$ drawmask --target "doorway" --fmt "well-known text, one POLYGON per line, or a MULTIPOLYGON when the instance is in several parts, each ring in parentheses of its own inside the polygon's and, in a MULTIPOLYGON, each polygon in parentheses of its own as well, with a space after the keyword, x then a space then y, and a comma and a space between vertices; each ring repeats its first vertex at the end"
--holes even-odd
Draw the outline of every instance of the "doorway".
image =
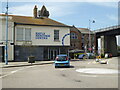
POLYGON ((3 62, 4 62, 4 46, 0 46, 0 61, 3 62))
POLYGON ((55 60, 55 59, 58 54, 58 50, 52 49, 50 49, 50 60, 55 60))

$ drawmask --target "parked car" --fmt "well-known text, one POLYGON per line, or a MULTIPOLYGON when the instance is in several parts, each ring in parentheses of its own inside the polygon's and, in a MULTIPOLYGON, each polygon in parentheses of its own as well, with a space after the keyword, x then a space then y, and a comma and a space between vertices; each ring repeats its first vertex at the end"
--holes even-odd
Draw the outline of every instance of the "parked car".
POLYGON ((111 58, 112 56, 112 54, 108 52, 109 53, 105 53, 105 58, 111 58))
POLYGON ((86 59, 86 54, 80 54, 78 57, 78 59, 83 59, 85 57, 86 59))
POLYGON ((78 59, 83 59, 83 58, 87 59, 91 59, 95 58, 95 55, 92 53, 87 53, 85 54, 80 54, 78 57, 78 59))
POLYGON ((55 64, 55 68, 60 67, 69 67, 70 65, 70 58, 65 54, 59 54, 61 55, 57 55, 57 56, 54 63, 55 64))
POLYGON ((92 59, 95 58, 95 54, 91 53, 85 53, 88 55, 86 55, 88 59, 92 59))

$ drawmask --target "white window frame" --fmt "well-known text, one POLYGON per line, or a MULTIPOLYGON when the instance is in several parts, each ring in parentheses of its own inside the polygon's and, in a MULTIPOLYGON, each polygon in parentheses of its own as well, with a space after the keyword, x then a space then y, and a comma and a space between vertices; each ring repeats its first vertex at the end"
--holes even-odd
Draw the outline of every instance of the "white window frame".
POLYGON ((16 40, 19 41, 23 41, 24 37, 24 34, 23 36, 24 32, 24 28, 20 27, 17 27, 16 40), (19 34, 18 30, 21 29, 22 29, 22 39, 19 39, 18 35, 19 37, 18 33, 19 34))
POLYGON ((18 41, 31 41, 31 28, 29 28, 17 27, 16 32, 17 30, 16 37, 17 42, 18 41), (18 38, 18 28, 22 28, 23 30, 23 38, 20 40, 18 38), (26 40, 26 29, 30 29, 30 40, 26 40))
POLYGON ((24 31, 24 40, 27 41, 31 41, 31 34, 31 28, 25 28, 24 31), (27 38, 26 32, 27 30, 25 29, 29 29, 30 31, 29 33, 30 35, 28 35, 29 39, 27 40, 26 36, 27 38))

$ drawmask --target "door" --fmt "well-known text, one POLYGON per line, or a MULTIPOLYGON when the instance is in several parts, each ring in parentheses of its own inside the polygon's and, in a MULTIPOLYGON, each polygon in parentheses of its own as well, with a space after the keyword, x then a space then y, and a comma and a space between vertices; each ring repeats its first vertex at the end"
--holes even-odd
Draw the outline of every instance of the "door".
POLYGON ((4 46, 0 46, 0 61, 3 62, 4 60, 4 46))
POLYGON ((57 50, 54 50, 50 49, 50 60, 55 60, 56 57, 58 53, 57 54, 57 50))

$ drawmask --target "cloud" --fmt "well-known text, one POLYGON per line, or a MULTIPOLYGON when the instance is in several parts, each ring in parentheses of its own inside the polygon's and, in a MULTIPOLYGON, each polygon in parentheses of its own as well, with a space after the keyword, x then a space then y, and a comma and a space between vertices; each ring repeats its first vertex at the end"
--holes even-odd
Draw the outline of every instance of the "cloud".
POLYGON ((9 12, 15 15, 19 15, 30 16, 32 15, 32 11, 34 7, 35 6, 31 4, 29 5, 25 5, 12 7, 9 7, 9 12))
POLYGON ((50 13, 50 17, 53 17, 51 18, 56 17, 60 17, 72 14, 75 12, 69 8, 74 7, 74 5, 67 3, 66 4, 64 3, 59 4, 61 3, 44 3, 43 4, 41 3, 39 4, 38 5, 36 4, 28 4, 30 5, 27 4, 23 4, 25 5, 11 7, 9 8, 9 12, 11 12, 13 14, 17 15, 32 16, 33 14, 33 10, 34 6, 37 5, 38 7, 39 11, 41 9, 42 5, 45 4, 45 5, 47 9, 50 13))
POLYGON ((69 3, 64 3, 66 4, 62 3, 58 4, 60 3, 58 3, 56 4, 52 5, 54 4, 50 5, 47 5, 48 11, 50 11, 51 17, 61 17, 69 15, 74 14, 75 11, 71 9, 73 8, 70 7, 74 7, 76 6, 69 3))
POLYGON ((112 20, 116 22, 118 21, 118 16, 112 15, 106 15, 108 19, 112 20))
POLYGON ((100 2, 102 3, 98 2, 91 2, 92 4, 97 5, 104 7, 114 8, 118 8, 118 2, 100 2))
MULTIPOLYGON (((118 2, 120 0, 26 0, 28 1, 24 0, 9 0, 9 2, 118 2)), ((5 0, 1 0, 1 2, 5 2, 5 0)))

